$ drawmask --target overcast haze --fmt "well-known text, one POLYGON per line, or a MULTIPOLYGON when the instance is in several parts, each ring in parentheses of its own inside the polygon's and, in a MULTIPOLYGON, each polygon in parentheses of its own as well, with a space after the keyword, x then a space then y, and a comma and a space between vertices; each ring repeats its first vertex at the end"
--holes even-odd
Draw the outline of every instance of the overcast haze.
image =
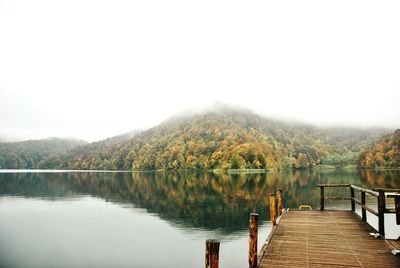
POLYGON ((0 1, 0 137, 41 138, 51 136, 72 136, 92 141, 112 136, 134 129, 152 126, 180 111, 209 105, 217 101, 246 107, 260 113, 291 118, 319 125, 373 126, 400 128, 400 1, 395 1, 237 1, 47 1, 0 1))

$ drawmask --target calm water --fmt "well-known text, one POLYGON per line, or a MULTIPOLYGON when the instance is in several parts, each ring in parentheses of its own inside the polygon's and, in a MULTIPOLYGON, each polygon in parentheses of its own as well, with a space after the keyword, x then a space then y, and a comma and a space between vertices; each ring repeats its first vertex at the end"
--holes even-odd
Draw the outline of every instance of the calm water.
MULTIPOLYGON (((284 207, 295 208, 302 204, 308 204, 315 208, 319 208, 319 190, 315 185, 319 183, 351 183, 368 188, 375 187, 400 188, 400 171, 383 172, 348 170, 328 170, 242 175, 218 175, 207 173, 126 173, 110 172, 20 173, 0 172, 0 267, 204 267, 204 247, 206 238, 215 238, 221 240, 220 267, 247 267, 248 214, 254 211, 260 213, 259 248, 271 229, 268 217, 268 193, 283 188, 284 207)), ((388 223, 393 215, 387 215, 388 234, 395 237, 400 235, 399 227, 388 223)), ((349 201, 328 203, 327 208, 350 208, 349 201)), ((370 224, 376 225, 376 218, 368 214, 370 224)), ((333 194, 349 194, 336 189, 333 194)), ((375 201, 367 199, 371 204, 375 201)))

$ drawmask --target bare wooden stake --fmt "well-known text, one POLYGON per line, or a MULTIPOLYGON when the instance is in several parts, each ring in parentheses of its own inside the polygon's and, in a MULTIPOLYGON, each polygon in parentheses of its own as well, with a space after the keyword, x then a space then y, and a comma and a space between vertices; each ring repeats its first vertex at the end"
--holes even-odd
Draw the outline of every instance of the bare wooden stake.
POLYGON ((282 214, 282 189, 279 189, 278 194, 278 215, 281 216, 282 214))
POLYGON ((269 200, 270 206, 270 216, 272 224, 272 226, 275 226, 276 224, 276 216, 275 199, 275 194, 271 193, 270 196, 269 200))
POLYGON ((219 264, 219 249, 220 243, 218 240, 208 239, 206 241, 205 263, 205 267, 208 268, 218 268, 219 264))
POLYGON ((249 268, 256 268, 257 266, 257 256, 258 250, 257 252, 258 228, 258 214, 256 213, 252 213, 250 214, 249 223, 249 254, 248 258, 249 264, 249 268))

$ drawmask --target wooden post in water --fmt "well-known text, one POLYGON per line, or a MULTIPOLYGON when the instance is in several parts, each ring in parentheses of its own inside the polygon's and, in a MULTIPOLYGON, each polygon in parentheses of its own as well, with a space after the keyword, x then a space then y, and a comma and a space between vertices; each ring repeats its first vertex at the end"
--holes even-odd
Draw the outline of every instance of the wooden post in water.
POLYGON ((366 202, 366 193, 362 191, 361 193, 361 197, 362 211, 362 221, 367 221, 366 210, 363 206, 365 206, 366 202))
POLYGON ((249 268, 256 268, 257 266, 257 250, 258 230, 258 214, 256 213, 252 213, 250 214, 249 225, 249 254, 248 258, 249 264, 249 268))
POLYGON ((384 215, 386 207, 385 192, 381 190, 379 190, 378 203, 378 219, 379 223, 378 224, 379 228, 379 232, 384 238, 385 234, 384 217, 384 215))
POLYGON ((354 200, 355 196, 354 189, 350 186, 351 202, 351 210, 354 211, 355 211, 355 202, 354 200))
POLYGON ((273 228, 276 224, 276 213, 275 198, 275 194, 271 193, 270 196, 269 200, 270 206, 270 216, 273 228))
POLYGON ((281 216, 282 214, 282 189, 279 189, 278 192, 278 216, 281 216))
POLYGON ((206 242, 205 263, 205 268, 218 268, 219 264, 219 249, 220 243, 218 240, 208 239, 206 242))
POLYGON ((320 210, 323 211, 324 209, 324 187, 322 186, 320 186, 320 210))

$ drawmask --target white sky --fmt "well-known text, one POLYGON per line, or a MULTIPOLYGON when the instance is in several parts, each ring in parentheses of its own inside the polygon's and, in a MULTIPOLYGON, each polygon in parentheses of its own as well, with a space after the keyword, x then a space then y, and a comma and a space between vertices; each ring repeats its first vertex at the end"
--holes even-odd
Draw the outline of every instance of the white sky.
POLYGON ((187 1, 153 1, 101 1, 97 0, 37 1, 0 0, 0 136, 27 138, 40 138, 50 136, 75 136, 91 141, 101 139, 134 129, 152 126, 182 110, 209 105, 217 101, 244 106, 261 113, 287 117, 317 124, 400 127, 400 1, 187 1))

